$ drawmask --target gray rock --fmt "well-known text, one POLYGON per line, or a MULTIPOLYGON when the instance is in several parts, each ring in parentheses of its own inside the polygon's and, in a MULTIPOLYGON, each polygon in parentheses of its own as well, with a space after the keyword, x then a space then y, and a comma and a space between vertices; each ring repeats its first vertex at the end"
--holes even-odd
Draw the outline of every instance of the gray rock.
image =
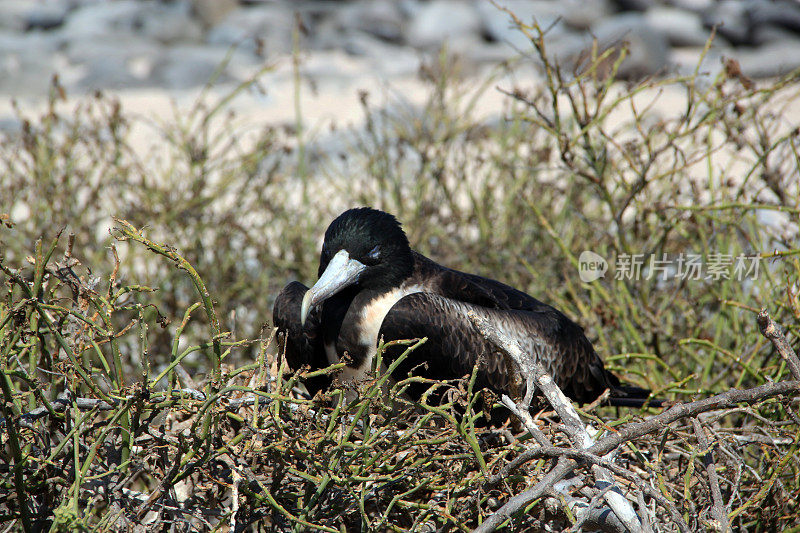
POLYGON ((192 0, 192 6, 191 11, 198 21, 207 28, 213 27, 226 19, 229 14, 237 8, 238 0, 192 0))
POLYGON ((352 29, 371 34, 387 41, 398 42, 402 41, 405 20, 401 6, 396 2, 389 0, 361 0, 356 2, 350 3, 337 10, 333 17, 340 28, 345 29, 352 29))
POLYGON ((54 57, 59 45, 59 39, 49 32, 36 32, 20 33, 12 31, 0 30, 0 93, 28 96, 46 95, 53 75, 59 70, 54 57))
POLYGON ((138 26, 138 33, 146 38, 155 40, 163 44, 184 43, 193 43, 200 42, 203 36, 200 22, 191 17, 191 5, 187 2, 158 3, 143 11, 138 26))
POLYGON ((724 0, 708 10, 704 15, 703 22, 705 26, 710 27, 717 25, 719 34, 735 45, 759 45, 781 38, 772 28, 781 28, 794 33, 800 33, 800 6, 796 2, 784 1, 749 0, 745 1, 733 0, 724 0))
MULTIPOLYGON (((228 49, 220 47, 181 45, 168 48, 153 69, 152 81, 159 86, 169 89, 184 89, 201 86, 208 83, 222 65, 228 54, 228 49)), ((214 81, 220 83, 229 81, 233 78, 227 69, 222 71, 214 81)))
POLYGON ((615 0, 615 3, 621 11, 646 11, 656 6, 658 2, 655 0, 615 0))
POLYGON ((566 25, 573 28, 583 30, 589 29, 593 25, 599 20, 613 15, 613 11, 612 6, 608 0, 564 0, 557 3, 562 11, 562 18, 566 25))
POLYGON ((512 48, 506 44, 492 42, 485 43, 480 46, 465 51, 464 56, 467 61, 476 65, 491 65, 495 66, 501 63, 512 59, 517 58, 521 55, 519 51, 512 48))
POLYGON ((7 31, 0 29, 0 58, 3 54, 12 53, 25 53, 37 55, 50 55, 59 48, 61 41, 57 36, 49 32, 34 32, 20 33, 12 31, 7 31))
POLYGON ((753 49, 738 49, 733 56, 738 59, 742 72, 747 76, 755 78, 765 78, 785 75, 796 69, 800 68, 800 39, 795 39, 772 43, 753 49))
POLYGON ((656 73, 663 70, 667 65, 669 50, 666 38, 648 24, 646 19, 643 15, 636 13, 627 13, 608 19, 602 20, 592 28, 592 34, 596 37, 601 50, 614 46, 618 46, 628 42, 628 55, 621 65, 618 74, 622 78, 636 78, 656 73))
MULTIPOLYGON (((483 32, 494 41, 506 44, 517 51, 526 51, 532 48, 530 40, 515 24, 509 14, 490 3, 478 0, 476 7, 483 23, 483 32)), ((537 24, 543 30, 547 30, 548 35, 552 36, 565 31, 564 25, 559 22, 564 12, 559 6, 559 2, 512 0, 499 4, 506 7, 524 24, 537 24)))
POLYGON ((57 71, 56 65, 52 56, 21 53, 5 53, 0 62, 0 93, 24 97, 38 97, 47 95, 54 75, 57 71))
POLYGON ((41 29, 45 30, 55 28, 62 24, 69 8, 68 4, 64 1, 40 2, 33 2, 29 0, 3 0, 0 4, 0 29, 8 29, 18 31, 28 31, 34 29, 41 29))
POLYGON ((206 43, 215 46, 229 47, 236 46, 265 57, 288 53, 292 51, 292 34, 295 21, 295 15, 291 10, 281 5, 261 5, 249 7, 242 7, 230 13, 228 17, 209 30, 206 36, 206 43))
POLYGON ((646 12, 645 19, 650 26, 664 35, 671 45, 678 46, 701 46, 705 44, 710 36, 710 31, 703 27, 701 15, 680 9, 665 7, 654 7, 646 12))
POLYGON ((0 117, 0 134, 14 136, 19 133, 22 129, 22 122, 16 116, 10 115, 4 115, 0 117))
POLYGON ((417 48, 435 48, 447 41, 451 43, 466 41, 477 38, 480 34, 482 26, 479 16, 472 4, 456 0, 434 0, 419 9, 409 26, 406 36, 407 43, 417 48))
POLYGON ((399 0, 397 4, 402 14, 406 19, 410 19, 414 17, 420 10, 422 5, 421 0, 399 0))
POLYGON ((26 0, 8 0, 2 3, 2 16, 0 16, 0 29, 20 31, 25 30, 25 17, 30 8, 30 3, 26 0))
POLYGON ((670 64, 674 66, 676 75, 692 76, 697 70, 697 77, 694 81, 699 91, 703 91, 709 88, 719 74, 724 68, 723 57, 731 57, 731 49, 720 45, 721 40, 713 43, 710 49, 703 55, 704 47, 688 47, 674 48, 670 54, 670 64))
POLYGON ((26 31, 35 30, 48 30, 56 28, 63 24, 69 10, 68 2, 63 1, 58 1, 45 3, 39 2, 31 2, 29 10, 24 14, 24 23, 26 31))
POLYGON ((138 35, 166 44, 181 42, 198 42, 202 37, 201 24, 190 16, 191 4, 186 0, 165 3, 157 2, 143 2, 132 0, 123 0, 116 2, 89 4, 73 11, 67 18, 60 33, 68 41, 75 39, 84 39, 92 37, 103 38, 131 35, 138 35))
POLYGON ((580 65, 585 64, 586 60, 589 56, 593 45, 590 36, 585 33, 578 33, 570 32, 546 37, 546 51, 549 61, 557 65, 567 72, 575 70, 580 65))
POLYGON ((748 16, 746 10, 746 4, 738 0, 723 0, 710 8, 703 16, 703 26, 709 28, 716 27, 718 35, 722 36, 734 45, 747 44, 752 44, 752 32, 748 16))
POLYGON ((131 58, 128 54, 122 53, 117 48, 110 48, 105 56, 81 64, 83 74, 74 85, 78 90, 89 92, 94 90, 125 89, 143 87, 151 85, 149 78, 155 58, 145 57, 131 58))
POLYGON ((145 57, 156 58, 163 50, 162 46, 149 40, 133 35, 120 35, 116 38, 107 37, 103 38, 93 37, 73 39, 64 45, 63 50, 68 60, 74 64, 83 64, 95 62, 101 62, 106 58, 112 58, 119 59, 123 62, 127 62, 133 59, 145 57))
POLYGON ((676 8, 701 14, 713 8, 716 0, 673 0, 669 3, 676 8))
POLYGON ((420 64, 419 54, 409 48, 392 46, 370 34, 359 32, 352 32, 342 37, 343 49, 353 55, 368 58, 373 67, 373 72, 385 77, 413 76, 418 72, 420 64))
POLYGON ((747 15, 752 28, 757 29, 765 24, 778 26, 796 33, 800 33, 800 4, 792 1, 775 1, 751 0, 747 2, 747 15))
POLYGON ((147 9, 143 3, 135 0, 121 0, 114 2, 105 2, 86 4, 71 12, 68 16, 60 32, 66 40, 99 37, 118 36, 135 33, 141 24, 143 11, 147 9))
POLYGON ((753 29, 753 42, 759 46, 767 44, 784 41, 791 41, 798 38, 798 34, 783 27, 771 24, 761 24, 753 29))
POLYGON ((106 37, 107 38, 93 37, 72 40, 66 45, 64 53, 68 61, 79 68, 82 74, 75 82, 75 88, 84 91, 103 89, 117 89, 141 87, 149 85, 149 77, 153 66, 163 51, 162 47, 150 40, 131 35, 122 34, 116 38, 106 37))

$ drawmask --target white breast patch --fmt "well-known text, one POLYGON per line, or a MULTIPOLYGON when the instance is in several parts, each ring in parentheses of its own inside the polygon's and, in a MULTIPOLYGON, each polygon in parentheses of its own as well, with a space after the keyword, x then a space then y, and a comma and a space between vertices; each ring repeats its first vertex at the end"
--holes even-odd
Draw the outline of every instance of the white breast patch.
POLYGON ((376 353, 380 329, 387 314, 396 303, 406 296, 424 291, 423 287, 418 285, 403 286, 385 293, 377 297, 364 306, 358 318, 359 322, 359 329, 362 333, 358 342, 365 347, 367 355, 359 368, 353 370, 354 377, 361 377, 371 368, 373 359, 376 353))

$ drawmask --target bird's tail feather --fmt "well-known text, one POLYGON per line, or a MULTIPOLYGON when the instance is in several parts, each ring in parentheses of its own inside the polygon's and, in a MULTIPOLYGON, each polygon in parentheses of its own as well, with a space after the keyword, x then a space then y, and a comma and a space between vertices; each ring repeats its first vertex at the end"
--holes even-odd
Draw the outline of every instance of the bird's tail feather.
POLYGON ((663 407, 664 400, 653 398, 650 390, 634 386, 626 385, 621 385, 611 389, 611 396, 608 401, 608 405, 622 407, 641 407, 645 406, 654 407, 663 407))

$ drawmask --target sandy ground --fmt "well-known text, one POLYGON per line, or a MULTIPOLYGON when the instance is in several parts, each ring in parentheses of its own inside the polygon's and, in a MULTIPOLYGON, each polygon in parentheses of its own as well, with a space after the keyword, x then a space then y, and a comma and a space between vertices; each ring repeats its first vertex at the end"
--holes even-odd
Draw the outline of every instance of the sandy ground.
MULTIPOLYGON (((237 127, 242 131, 266 126, 296 125, 298 107, 306 131, 322 131, 331 127, 353 127, 363 123, 364 115, 360 99, 361 92, 368 92, 370 105, 381 106, 396 102, 414 106, 422 105, 430 95, 430 86, 415 76, 389 78, 375 74, 368 62, 352 58, 342 52, 323 52, 306 59, 302 64, 298 106, 296 100, 298 93, 291 57, 276 62, 273 69, 258 77, 259 82, 238 94, 226 107, 236 113, 237 127)), ((217 85, 207 92, 200 88, 177 91, 150 89, 121 90, 105 92, 119 100, 126 116, 141 118, 130 139, 137 152, 145 153, 154 146, 152 134, 146 124, 167 122, 175 116, 175 112, 186 115, 202 99, 207 106, 212 106, 236 88, 235 84, 217 85)), ((508 99, 498 91, 491 88, 483 92, 476 110, 478 118, 500 113, 508 99)), ((17 99, 18 105, 27 116, 37 116, 46 109, 46 94, 17 99)), ((10 119, 14 116, 11 97, 0 97, 0 119, 10 119)), ((59 104, 59 108, 68 112, 81 102, 86 96, 68 95, 68 100, 59 104)), ((522 78, 528 83, 534 83, 534 77, 530 75, 522 78)), ((490 74, 481 74, 476 80, 484 79, 490 74)), ((501 81, 501 85, 510 86, 509 80, 501 81)))
MULTIPOLYGON (((239 93, 227 106, 235 115, 235 132, 242 132, 245 139, 247 131, 258 131, 267 126, 296 125, 299 108, 304 131, 319 134, 333 127, 341 128, 357 127, 364 122, 364 114, 360 99, 363 92, 368 92, 370 105, 378 107, 397 104, 420 107, 430 96, 432 87, 417 76, 397 76, 390 78, 376 74, 373 63, 336 51, 310 54, 302 61, 299 94, 291 57, 280 59, 258 78, 258 83, 239 93)), ((231 92, 235 85, 220 85, 205 92, 202 88, 179 91, 145 89, 108 92, 120 101, 125 115, 134 119, 129 141, 140 158, 151 158, 163 145, 153 133, 153 126, 174 122, 176 114, 186 116, 201 99, 210 107, 231 92)), ((542 85, 530 65, 522 65, 511 73, 505 72, 486 83, 493 73, 488 69, 461 80, 460 84, 466 95, 479 94, 474 112, 476 118, 499 116, 508 108, 511 99, 497 88, 509 90, 516 86, 529 90, 542 85)), ((635 98, 640 111, 649 106, 662 117, 677 117, 686 109, 686 90, 674 85, 643 92, 635 98)), ((800 124, 800 90, 796 84, 786 88, 775 112, 780 118, 781 129, 786 132, 800 124)), ((738 155, 734 151, 722 151, 715 156, 715 165, 729 176, 743 172, 744 167, 730 160, 738 155)), ((40 115, 46 107, 45 95, 32 95, 17 102, 27 116, 40 115)), ((632 116, 630 107, 622 106, 608 117, 609 130, 614 131, 615 125, 628 123, 632 116)), ((0 97, 0 120, 13 117, 11 99, 0 97)), ((68 99, 58 105, 67 113, 86 97, 68 95, 68 99)), ((708 179, 708 165, 702 164, 693 169, 696 179, 708 179)), ((231 123, 218 121, 216 127, 230 127, 231 123)), ((620 83, 617 88, 620 93, 628 89, 620 83)))

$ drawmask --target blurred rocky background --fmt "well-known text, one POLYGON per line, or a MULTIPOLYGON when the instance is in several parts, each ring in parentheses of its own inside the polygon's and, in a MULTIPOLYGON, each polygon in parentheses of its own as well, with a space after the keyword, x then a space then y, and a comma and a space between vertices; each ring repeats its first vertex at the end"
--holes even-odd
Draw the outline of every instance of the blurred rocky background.
POLYGON ((369 75, 388 80, 415 76, 426 53, 438 50, 444 44, 469 68, 480 69, 508 59, 525 56, 532 45, 497 5, 509 8, 524 24, 536 20, 547 32, 549 52, 563 64, 579 61, 595 37, 603 48, 624 42, 630 43, 630 55, 620 71, 623 77, 695 70, 714 27, 718 31, 702 66, 712 72, 722 67, 721 56, 736 58, 746 76, 756 78, 780 75, 800 66, 800 2, 789 0, 500 0, 496 5, 486 0, 265 1, 239 0, 1 0, 0 5, 0 94, 33 99, 47 95, 54 72, 71 95, 98 90, 152 88, 180 90, 201 86, 215 75, 218 82, 245 80, 263 66, 301 51, 305 73, 318 79, 344 85, 354 77, 369 75))

